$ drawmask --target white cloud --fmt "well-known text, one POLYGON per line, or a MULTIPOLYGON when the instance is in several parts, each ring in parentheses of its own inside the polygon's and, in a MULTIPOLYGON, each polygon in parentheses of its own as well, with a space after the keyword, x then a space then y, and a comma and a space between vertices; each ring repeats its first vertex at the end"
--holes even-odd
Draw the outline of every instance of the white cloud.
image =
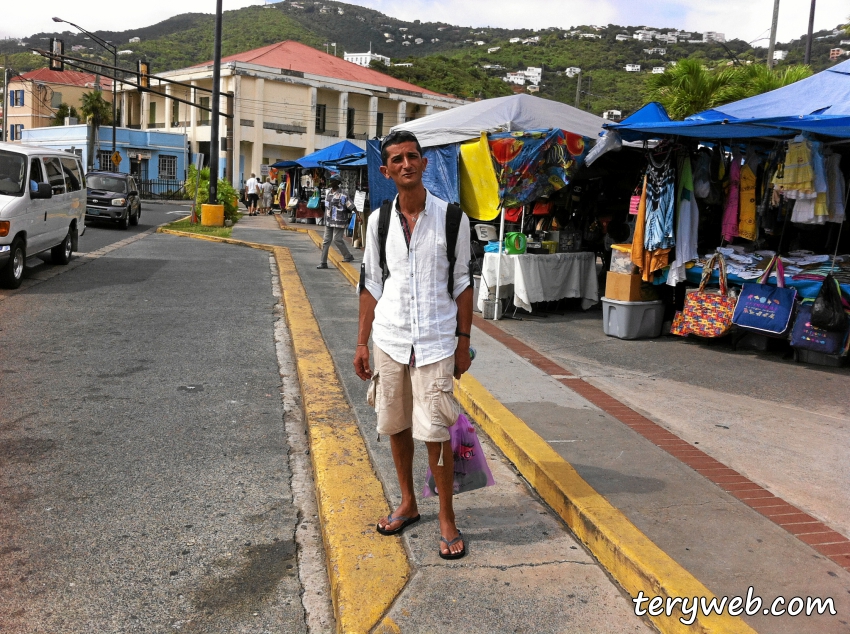
MULTIPOLYGON (((648 2, 625 0, 413 0, 401 4, 395 0, 353 0, 354 4, 376 9, 398 19, 446 22, 471 27, 540 28, 552 26, 563 28, 581 24, 598 24, 647 25, 702 31, 723 31, 729 38, 736 37, 749 41, 768 34, 772 16, 773 0, 751 0, 733 3, 710 2, 706 0, 655 0, 648 2)), ((135 13, 129 23, 124 12, 115 10, 114 0, 82 0, 71 6, 64 0, 40 0, 37 12, 23 2, 6 2, 0 36, 25 37, 38 32, 51 31, 57 26, 49 18, 54 15, 69 19, 90 30, 106 29, 117 30, 154 24, 174 15, 178 7, 170 0, 145 0, 143 14, 135 13)), ((797 38, 807 31, 809 3, 802 0, 784 0, 781 4, 778 33, 780 42, 797 38)), ((847 20, 850 10, 845 0, 818 0, 815 30, 830 28, 847 20)), ((179 5, 179 12, 212 12, 211 0, 184 0, 179 5)), ((259 3, 259 0, 224 0, 224 8, 228 10, 259 3)))

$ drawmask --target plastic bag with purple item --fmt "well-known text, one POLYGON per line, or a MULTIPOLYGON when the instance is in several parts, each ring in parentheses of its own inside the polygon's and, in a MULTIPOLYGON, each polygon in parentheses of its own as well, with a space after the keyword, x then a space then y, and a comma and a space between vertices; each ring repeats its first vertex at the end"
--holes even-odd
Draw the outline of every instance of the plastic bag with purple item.
MULTIPOLYGON (((456 423, 450 429, 451 440, 454 462, 454 494, 494 485, 495 481, 489 468, 475 429, 465 415, 461 414, 456 423)), ((423 491, 423 497, 432 497, 438 495, 433 475, 429 466, 426 473, 425 484, 423 491)))

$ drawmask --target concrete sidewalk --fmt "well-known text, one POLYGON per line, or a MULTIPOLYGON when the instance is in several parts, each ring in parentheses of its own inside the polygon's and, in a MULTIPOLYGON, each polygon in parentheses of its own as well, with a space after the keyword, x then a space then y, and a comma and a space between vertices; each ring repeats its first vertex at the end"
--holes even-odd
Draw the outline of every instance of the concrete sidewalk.
MULTIPOLYGON (((448 563, 438 557, 437 501, 423 498, 419 505, 423 520, 398 539, 406 549, 412 570, 410 579, 395 600, 377 632, 432 632, 436 631, 495 632, 649 632, 654 628, 633 614, 633 604, 553 512, 541 502, 482 433, 481 439, 498 485, 456 498, 456 512, 470 552, 464 560, 448 563)), ((232 234, 235 239, 288 247, 295 263, 328 348, 376 470, 392 506, 399 504, 400 496, 387 440, 376 440, 374 411, 365 404, 365 384, 354 375, 351 365, 352 348, 357 326, 357 298, 349 281, 332 269, 316 270, 320 255, 313 240, 303 234, 272 229, 266 218, 253 218, 239 223, 232 234)), ((415 466, 416 477, 424 483, 426 464, 424 447, 418 447, 415 466)))

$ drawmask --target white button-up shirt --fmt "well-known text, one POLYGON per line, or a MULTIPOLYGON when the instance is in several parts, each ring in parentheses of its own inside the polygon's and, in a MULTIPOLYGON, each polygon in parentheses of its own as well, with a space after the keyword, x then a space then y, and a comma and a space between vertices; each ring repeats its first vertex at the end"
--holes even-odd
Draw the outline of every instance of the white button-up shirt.
POLYGON ((408 249, 394 199, 387 238, 386 257, 390 275, 383 286, 378 243, 379 208, 370 213, 364 256, 365 287, 377 301, 372 335, 374 343, 398 363, 408 364, 413 346, 417 367, 440 361, 454 354, 456 346, 457 308, 455 300, 471 283, 469 271, 470 251, 470 230, 468 217, 463 215, 457 238, 453 297, 447 292, 449 264, 447 257, 446 218, 447 203, 427 192, 425 208, 414 225, 408 249))

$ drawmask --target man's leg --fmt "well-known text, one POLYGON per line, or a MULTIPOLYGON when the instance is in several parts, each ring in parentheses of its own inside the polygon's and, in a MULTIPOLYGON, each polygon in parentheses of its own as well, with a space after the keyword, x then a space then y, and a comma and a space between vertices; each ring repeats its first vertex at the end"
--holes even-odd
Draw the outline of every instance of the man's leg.
POLYGON ((322 244, 321 265, 326 265, 330 246, 333 236, 333 228, 327 225, 325 225, 323 240, 322 244))
MULTIPOLYGON (((392 514, 395 517, 414 517, 419 514, 414 488, 413 469, 414 444, 411 427, 401 432, 390 436, 391 449, 402 497, 400 504, 392 514)), ((397 529, 402 523, 402 519, 389 523, 383 518, 379 523, 382 527, 388 530, 397 529)))
POLYGON ((345 260, 352 260, 353 258, 344 240, 344 236, 345 228, 335 228, 334 230, 333 237, 335 245, 342 255, 345 260))
MULTIPOLYGON (((449 542, 460 536, 456 525, 453 507, 453 485, 454 481, 453 460, 453 454, 450 441, 441 442, 426 442, 430 467, 433 474, 439 497, 439 513, 440 535, 449 542), (438 466, 442 445, 443 466, 438 466)), ((465 546, 462 539, 448 548, 445 543, 440 542, 440 548, 443 554, 455 554, 461 552, 465 546)))

